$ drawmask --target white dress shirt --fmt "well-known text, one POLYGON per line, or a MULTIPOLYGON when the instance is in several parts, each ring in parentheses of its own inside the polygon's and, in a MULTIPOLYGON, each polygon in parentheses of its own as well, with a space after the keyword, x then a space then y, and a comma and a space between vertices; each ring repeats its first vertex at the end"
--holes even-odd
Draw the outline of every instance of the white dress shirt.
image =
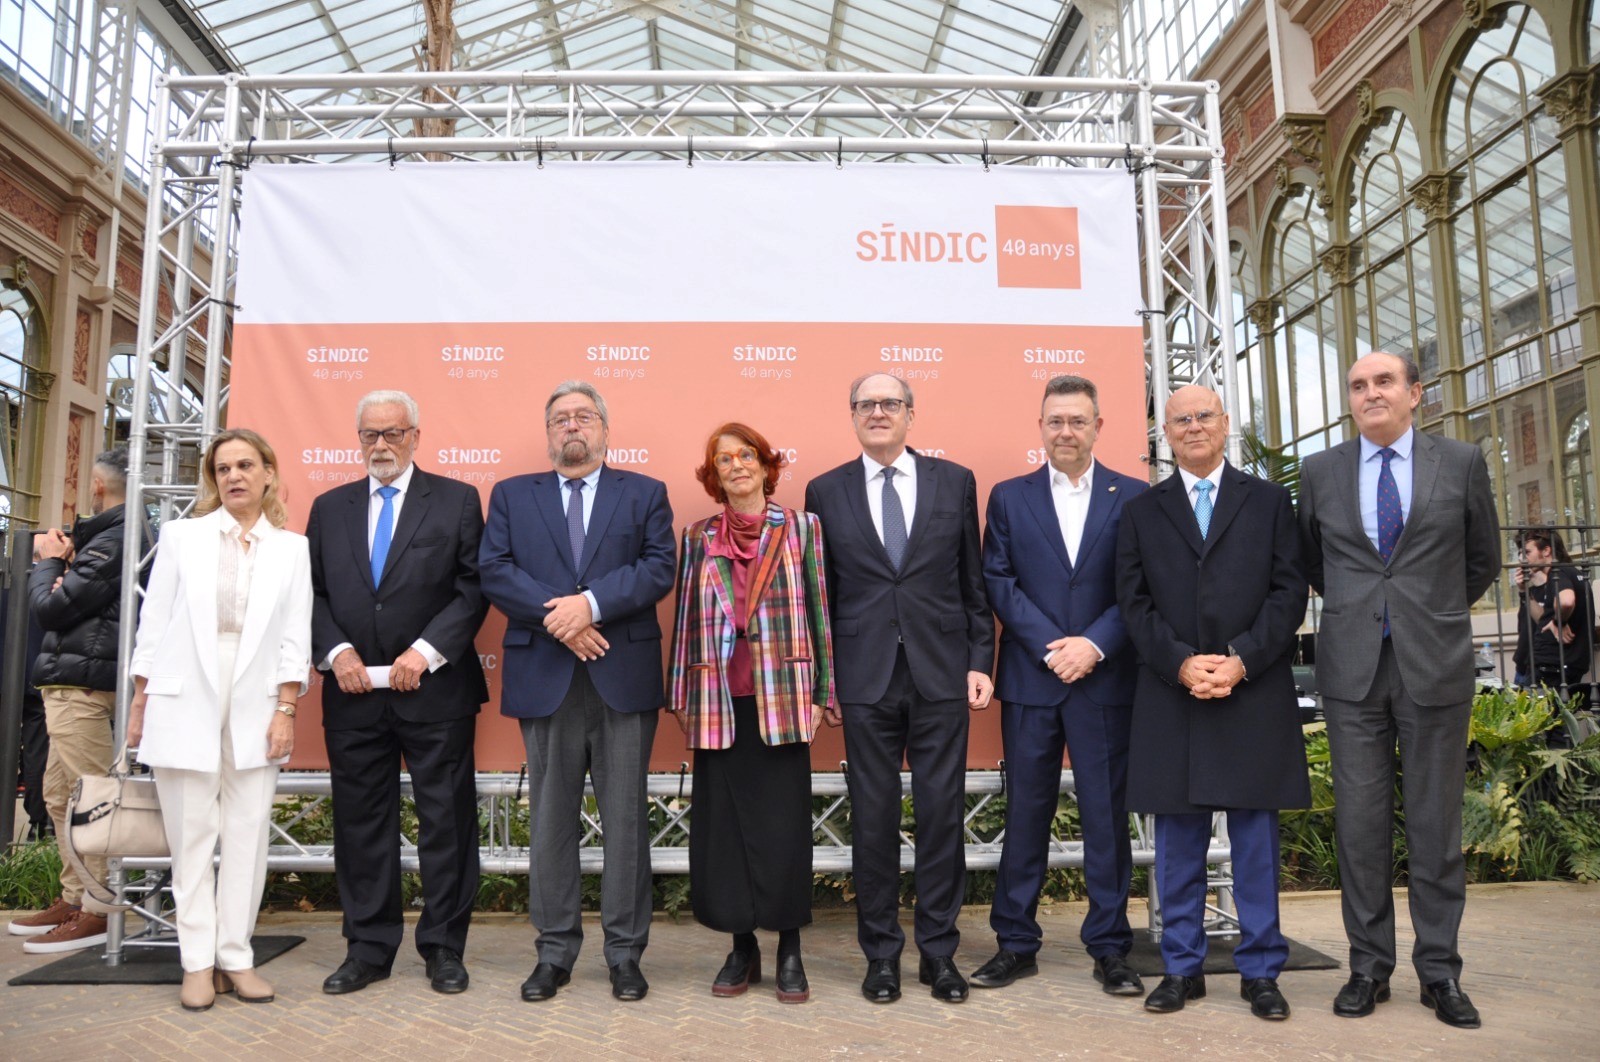
MULTIPOLYGON (((583 523, 586 536, 588 530, 595 502, 600 475, 604 467, 603 463, 587 475, 581 478, 585 485, 581 493, 583 509, 583 523)), ((591 611, 591 622, 597 625, 601 623, 602 617, 597 599, 591 591, 586 589, 582 591, 589 604, 591 611)), ((564 514, 569 503, 570 489, 567 485, 571 479, 557 473, 560 485, 562 509, 564 514)))
MULTIPOLYGON (((917 485, 915 460, 910 450, 902 450, 901 454, 891 463, 897 472, 892 481, 892 486, 900 498, 908 539, 912 529, 917 497, 917 485)), ((883 471, 887 466, 863 453, 862 460, 865 471, 868 506, 872 521, 881 543, 884 534, 882 501, 883 471)))
MULTIPOLYGON (((1358 471, 1358 485, 1362 527, 1375 549, 1379 548, 1379 537, 1377 507, 1377 488, 1382 466, 1381 448, 1364 436, 1359 436, 1360 461, 1358 471)), ((1408 520, 1413 491, 1414 465, 1412 459, 1415 431, 1410 428, 1390 446, 1395 453, 1390 462, 1390 470, 1398 492, 1403 522, 1408 520)))
MULTIPOLYGON (((369 491, 369 502, 367 543, 369 552, 367 560, 370 567, 371 552, 384 500, 379 491, 385 484, 369 474, 367 484, 369 491)), ((414 464, 408 464, 406 468, 389 486, 399 491, 391 498, 392 516, 391 534, 398 529, 401 513, 415 468, 414 464)), ((424 639, 418 638, 410 646, 425 658, 430 674, 449 662, 424 639)), ((319 670, 331 670, 333 661, 346 649, 353 648, 351 642, 337 644, 318 665, 319 670)), ((362 662, 369 666, 387 666, 390 662, 362 662)))
MULTIPOLYGON (((1092 460, 1077 484, 1073 484, 1070 477, 1060 470, 1052 469, 1050 479, 1052 499, 1069 560, 1076 566, 1092 495, 1095 464, 1092 460)), ((1089 640, 1102 661, 1106 655, 1097 644, 1089 640)), ((1043 657, 1048 667, 1052 651, 1046 650, 1043 657)))
POLYGON ((1213 486, 1210 495, 1214 513, 1220 492, 1221 475, 1225 462, 1220 464, 1206 476, 1197 476, 1183 469, 1179 469, 1186 491, 1189 504, 1193 510, 1198 498, 1198 492, 1194 489, 1196 483, 1203 479, 1210 482, 1213 486))
POLYGON ((222 510, 222 543, 219 555, 219 567, 217 583, 218 601, 218 633, 237 635, 243 633, 255 558, 258 554, 261 535, 259 527, 260 517, 249 532, 245 532, 231 514, 222 510))

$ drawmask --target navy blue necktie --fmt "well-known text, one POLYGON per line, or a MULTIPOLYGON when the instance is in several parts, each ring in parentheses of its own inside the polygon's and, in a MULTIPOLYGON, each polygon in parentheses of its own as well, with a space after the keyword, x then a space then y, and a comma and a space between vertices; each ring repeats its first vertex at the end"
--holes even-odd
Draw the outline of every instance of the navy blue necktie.
POLYGON ((582 492, 586 484, 583 479, 570 479, 565 481, 570 493, 567 514, 569 541, 573 559, 574 570, 577 571, 581 566, 585 540, 585 533, 582 492))
POLYGON ((382 505, 376 524, 371 552, 371 570, 374 589, 380 584, 393 536, 395 511, 393 499, 399 493, 399 489, 392 486, 381 486, 377 493, 382 497, 382 505))
MULTIPOLYGON (((1377 507, 1378 551, 1387 566, 1403 529, 1404 521, 1399 492, 1391 467, 1391 461, 1397 455, 1391 447, 1383 447, 1378 452, 1382 460, 1382 464, 1377 483, 1377 507)), ((1386 639, 1390 633, 1387 605, 1384 612, 1382 635, 1386 639)))
POLYGON ((882 505, 883 543, 892 567, 898 572, 903 561, 908 538, 908 534, 901 500, 891 481, 898 470, 890 465, 883 470, 882 505))

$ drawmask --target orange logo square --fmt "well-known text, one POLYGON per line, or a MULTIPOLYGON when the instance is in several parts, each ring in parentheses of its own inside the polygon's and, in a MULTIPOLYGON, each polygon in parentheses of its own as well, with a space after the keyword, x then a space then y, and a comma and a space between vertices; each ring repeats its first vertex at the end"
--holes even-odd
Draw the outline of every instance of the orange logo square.
POLYGON ((1081 287, 1078 207, 995 206, 998 287, 1007 288, 1043 288, 1076 289, 1081 287))

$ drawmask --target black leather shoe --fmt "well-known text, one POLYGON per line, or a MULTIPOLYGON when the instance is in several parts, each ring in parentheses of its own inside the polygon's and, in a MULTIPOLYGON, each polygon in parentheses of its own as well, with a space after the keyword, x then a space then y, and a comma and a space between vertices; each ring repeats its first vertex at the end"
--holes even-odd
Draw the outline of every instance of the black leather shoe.
POLYGON ((1184 1009, 1186 1001, 1200 999, 1206 995, 1205 978, 1202 974, 1192 977, 1166 975, 1155 989, 1149 994, 1144 1003, 1146 1011, 1158 1013, 1170 1013, 1184 1009))
POLYGON ((1457 979, 1443 979, 1423 986, 1421 990, 1421 1003, 1435 1010, 1438 1020, 1454 1027, 1468 1029, 1476 1029, 1482 1027, 1479 1013, 1461 988, 1457 979))
POLYGON ((547 1000, 556 995, 558 989, 570 983, 570 971, 545 962, 539 962, 521 986, 521 997, 524 1001, 533 1002, 547 1000))
POLYGON ((1144 988, 1141 978, 1127 963, 1124 955, 1109 955, 1096 958, 1094 962, 1094 979, 1102 984, 1104 993, 1122 996, 1143 995, 1144 988))
POLYGON ((1242 998, 1250 1002, 1252 1014, 1259 1018, 1275 1021, 1286 1020, 1290 1013, 1289 1005, 1281 992, 1275 979, 1270 978, 1242 979, 1240 993, 1242 998))
POLYGON ((1008 986, 1018 979, 1033 976, 1039 972, 1035 955, 1025 955, 1001 948, 995 956, 974 972, 970 979, 972 985, 981 988, 995 988, 1008 986))
POLYGON ((616 999, 629 1002, 642 1000, 648 992, 648 984, 641 971, 637 962, 630 960, 626 960, 610 967, 610 977, 613 995, 616 999))
POLYGON ((778 964, 776 984, 776 995, 779 1002, 793 1004, 804 1003, 809 1000, 809 987, 801 958, 799 953, 780 957, 778 964))
POLYGON ((934 998, 949 1003, 960 1003, 966 1001, 968 994, 968 983, 960 973, 951 957, 933 957, 923 956, 920 961, 919 979, 922 984, 931 986, 931 993, 934 998))
POLYGON ((1391 994, 1388 980, 1380 981, 1362 974, 1352 974, 1335 998, 1332 1012, 1341 1017, 1362 1017, 1373 1013, 1377 1003, 1388 1002, 1391 994))
POLYGON ((434 991, 446 994, 454 994, 466 991, 469 985, 469 975, 459 955, 448 947, 436 946, 425 957, 425 970, 434 991))
POLYGON ((862 983, 862 994, 868 1000, 875 1003, 891 1003, 900 999, 901 993, 899 961, 895 959, 869 960, 867 973, 862 983))
POLYGON ((387 979, 390 975, 390 968, 376 966, 355 958, 347 958, 341 966, 323 981, 323 991, 327 994, 345 994, 363 989, 373 982, 387 979))
POLYGON ((711 993, 718 997, 731 997, 745 994, 749 985, 761 982, 759 948, 752 948, 748 953, 735 950, 730 952, 723 967, 714 980, 711 993))

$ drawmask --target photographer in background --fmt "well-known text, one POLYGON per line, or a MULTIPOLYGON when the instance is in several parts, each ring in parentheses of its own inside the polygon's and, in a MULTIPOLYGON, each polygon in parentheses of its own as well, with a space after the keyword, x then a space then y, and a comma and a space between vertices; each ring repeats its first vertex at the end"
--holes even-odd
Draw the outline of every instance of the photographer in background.
POLYGON ((1588 709, 1588 689, 1581 681, 1591 666, 1593 651, 1594 602, 1590 586, 1573 562, 1558 532, 1537 529, 1524 532, 1519 543, 1523 564, 1514 570, 1513 579, 1519 593, 1518 638, 1513 659, 1517 685, 1544 687, 1561 691, 1564 698, 1577 698, 1576 710, 1588 709))
MULTIPOLYGON (((114 756, 112 728, 116 687, 128 451, 120 446, 96 457, 91 475, 91 515, 79 518, 70 537, 55 527, 33 539, 35 563, 27 583, 33 623, 46 633, 30 679, 43 695, 50 746, 44 781, 45 800, 59 839, 67 833, 66 805, 73 783, 80 777, 108 773, 114 756)), ((49 954, 92 947, 105 941, 106 918, 81 909, 84 888, 72 866, 64 864, 61 875, 62 895, 45 911, 11 921, 8 932, 27 937, 24 952, 49 954)), ((104 879, 105 861, 86 859, 90 872, 104 879)))

